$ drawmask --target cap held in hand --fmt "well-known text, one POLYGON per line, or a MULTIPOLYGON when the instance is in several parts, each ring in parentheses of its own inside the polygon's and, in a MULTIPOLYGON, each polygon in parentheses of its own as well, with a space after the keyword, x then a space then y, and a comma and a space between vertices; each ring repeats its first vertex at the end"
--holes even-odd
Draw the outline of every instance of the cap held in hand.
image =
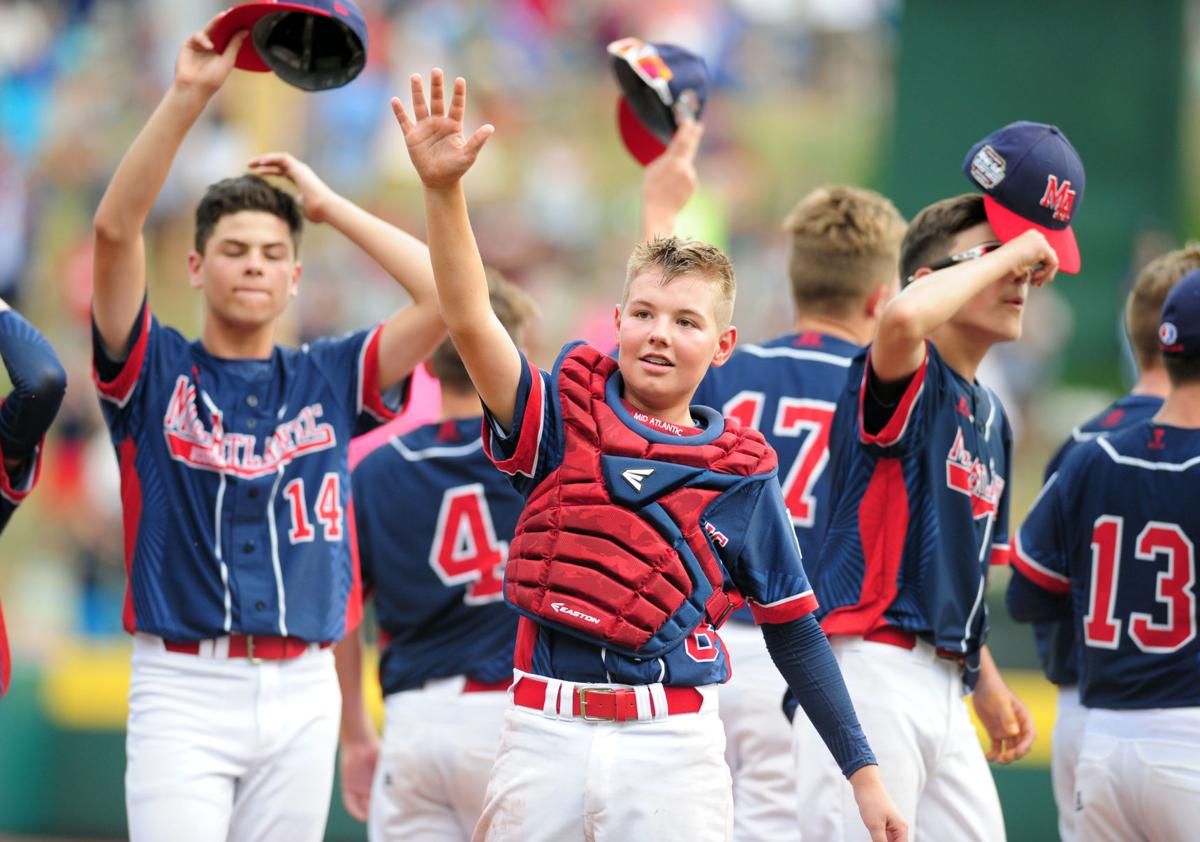
POLYGON ((680 47, 668 44, 652 44, 630 37, 611 42, 607 47, 621 91, 618 107, 618 126, 624 144, 631 155, 644 166, 662 154, 682 119, 699 119, 707 97, 708 71, 703 59, 680 47))
POLYGON ((1072 274, 1080 272, 1081 258, 1071 223, 1082 202, 1085 184, 1084 167, 1077 152, 1058 127, 1020 120, 999 129, 975 144, 967 154, 963 167, 964 175, 983 192, 987 218, 999 240, 1006 242, 1032 228, 1040 231, 1057 254, 1061 271, 1072 274))
POLYGON ((210 35, 216 50, 222 51, 236 32, 247 28, 251 34, 244 42, 235 65, 244 70, 263 72, 272 71, 289 84, 307 91, 319 91, 343 86, 353 80, 365 67, 367 48, 367 27, 361 12, 350 0, 264 0, 241 4, 230 9, 217 21, 210 35))

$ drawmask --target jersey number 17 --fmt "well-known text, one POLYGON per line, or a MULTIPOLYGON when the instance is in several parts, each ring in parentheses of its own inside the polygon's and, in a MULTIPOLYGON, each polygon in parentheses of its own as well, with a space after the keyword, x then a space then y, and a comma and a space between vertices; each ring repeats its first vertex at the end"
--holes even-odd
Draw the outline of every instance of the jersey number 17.
MULTIPOLYGON (((837 404, 831 402, 785 397, 779 400, 772 432, 776 438, 790 438, 805 437, 794 460, 785 475, 781 474, 781 482, 786 506, 796 527, 813 527, 816 518, 817 500, 814 490, 828 463, 830 430, 837 404)), ((737 419, 743 425, 762 430, 760 425, 765 396, 762 392, 743 391, 728 401, 721 410, 725 416, 737 419)))

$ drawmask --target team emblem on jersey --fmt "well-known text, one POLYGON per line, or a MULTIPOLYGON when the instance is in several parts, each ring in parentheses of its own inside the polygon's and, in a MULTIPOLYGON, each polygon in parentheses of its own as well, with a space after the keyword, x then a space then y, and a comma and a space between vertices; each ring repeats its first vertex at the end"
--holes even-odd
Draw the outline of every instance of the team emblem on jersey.
POLYGON ((995 514, 1005 485, 1004 478, 995 475, 981 460, 972 456, 965 446, 962 428, 957 431, 954 442, 947 456, 947 486, 970 497, 972 504, 972 514, 975 519, 995 514))
POLYGON ((724 547, 728 545, 729 540, 727 536, 719 530, 710 522, 706 520, 703 524, 705 531, 714 543, 718 546, 724 547))
POLYGON ((298 457, 336 446, 336 435, 332 425, 319 421, 323 414, 322 404, 318 403, 302 407, 292 419, 279 422, 258 454, 258 436, 224 431, 223 414, 205 393, 200 394, 211 419, 211 430, 201 420, 197 405, 197 389, 186 376, 181 375, 177 380, 163 420, 164 432, 171 458, 195 468, 232 474, 245 479, 252 479, 272 474, 298 457))

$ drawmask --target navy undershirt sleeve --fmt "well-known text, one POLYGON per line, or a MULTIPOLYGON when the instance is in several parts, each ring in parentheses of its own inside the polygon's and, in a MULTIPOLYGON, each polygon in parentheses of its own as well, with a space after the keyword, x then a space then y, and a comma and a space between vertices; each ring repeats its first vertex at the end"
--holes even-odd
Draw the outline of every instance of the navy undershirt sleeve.
POLYGON ((14 310, 0 311, 0 355, 14 388, 0 406, 0 439, 5 459, 27 459, 39 444, 57 413, 66 388, 66 373, 49 343, 36 328, 14 310))
POLYGON ((1006 594, 1007 607, 1013 619, 1019 622, 1043 622, 1072 619, 1073 611, 1070 596, 1066 594, 1055 594, 1040 587, 1032 582, 1014 566, 1011 571, 1011 578, 1006 594))
POLYGON ((827 639, 813 614, 781 624, 763 624, 761 628, 769 653, 783 677, 847 778, 861 767, 878 764, 856 715, 839 668, 827 639))

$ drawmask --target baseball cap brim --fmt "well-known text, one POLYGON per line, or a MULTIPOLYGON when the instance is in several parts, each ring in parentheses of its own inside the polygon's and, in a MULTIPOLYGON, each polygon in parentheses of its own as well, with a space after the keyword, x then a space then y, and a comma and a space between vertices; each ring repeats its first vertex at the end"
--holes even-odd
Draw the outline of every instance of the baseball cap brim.
POLYGON ((1059 271, 1069 274, 1078 274, 1081 267, 1081 257, 1073 230, 1069 227, 1062 229, 1051 229, 1032 222, 1004 207, 989 195, 983 196, 985 210, 988 221, 1001 242, 1008 242, 1028 230, 1033 229, 1040 231, 1054 250, 1059 260, 1059 271))
MULTIPOLYGON (((328 14, 310 4, 281 2, 251 2, 229 8, 216 23, 209 34, 216 50, 221 53, 237 31, 252 29, 258 20, 269 14, 291 11, 326 17, 328 14)), ((247 38, 240 49, 235 66, 243 70, 258 72, 270 72, 271 68, 263 60, 251 38, 247 38)))
POLYGON ((647 165, 666 151, 666 145, 647 129, 639 119, 625 97, 621 96, 618 101, 618 125, 621 138, 627 150, 642 166, 647 165))

